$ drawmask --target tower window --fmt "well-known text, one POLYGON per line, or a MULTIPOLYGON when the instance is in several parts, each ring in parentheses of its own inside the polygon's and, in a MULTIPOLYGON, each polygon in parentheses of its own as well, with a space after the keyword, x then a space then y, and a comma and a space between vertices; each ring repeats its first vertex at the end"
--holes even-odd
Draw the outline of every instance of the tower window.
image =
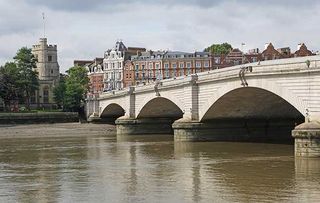
POLYGON ((51 62, 52 60, 52 56, 50 55, 48 55, 48 61, 51 62))
POLYGON ((43 101, 44 103, 48 103, 49 101, 49 90, 46 86, 43 91, 43 101))
POLYGON ((51 70, 51 74, 53 74, 53 70, 51 70))

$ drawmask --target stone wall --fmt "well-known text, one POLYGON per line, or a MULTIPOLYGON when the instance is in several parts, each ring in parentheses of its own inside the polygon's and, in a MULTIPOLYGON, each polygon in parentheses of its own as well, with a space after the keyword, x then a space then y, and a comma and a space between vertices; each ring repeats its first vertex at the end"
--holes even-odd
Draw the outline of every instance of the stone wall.
POLYGON ((79 117, 78 113, 74 112, 45 112, 41 113, 0 113, 0 124, 22 124, 43 123, 58 123, 73 122, 77 122, 79 121, 79 117))

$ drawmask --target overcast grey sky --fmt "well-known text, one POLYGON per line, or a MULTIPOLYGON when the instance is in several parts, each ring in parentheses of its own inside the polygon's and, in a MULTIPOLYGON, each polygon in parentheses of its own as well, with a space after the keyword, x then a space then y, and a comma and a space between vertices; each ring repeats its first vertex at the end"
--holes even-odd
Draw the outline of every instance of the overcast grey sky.
POLYGON ((74 59, 91 59, 95 57, 102 57, 105 50, 113 47, 117 39, 122 39, 126 46, 136 46, 154 50, 163 49, 186 51, 202 50, 213 43, 229 42, 235 47, 239 47, 242 42, 246 43, 245 50, 257 47, 263 49, 265 43, 272 42, 276 47, 290 46, 294 52, 298 43, 303 42, 312 50, 320 50, 320 0, 265 0, 261 1, 255 0, 54 0, 50 1, 38 0, 0 0, 0 66, 12 58, 18 49, 24 46, 30 47, 37 42, 39 38, 43 36, 43 28, 42 11, 46 17, 46 36, 50 44, 57 44, 61 71, 63 72, 71 66, 74 59))

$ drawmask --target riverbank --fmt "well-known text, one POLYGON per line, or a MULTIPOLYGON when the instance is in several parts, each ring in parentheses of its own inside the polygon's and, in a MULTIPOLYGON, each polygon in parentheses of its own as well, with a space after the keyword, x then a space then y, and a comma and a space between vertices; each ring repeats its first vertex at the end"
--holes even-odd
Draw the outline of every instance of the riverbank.
POLYGON ((30 113, 0 113, 0 124, 25 124, 44 123, 58 123, 75 122, 79 121, 79 116, 77 112, 34 112, 30 113))
POLYGON ((114 125, 106 124, 99 124, 83 123, 85 124, 77 123, 56 123, 52 124, 0 124, 0 138, 23 138, 46 137, 64 137, 87 136, 98 136, 102 135, 107 136, 111 136, 116 134, 116 129, 114 125))

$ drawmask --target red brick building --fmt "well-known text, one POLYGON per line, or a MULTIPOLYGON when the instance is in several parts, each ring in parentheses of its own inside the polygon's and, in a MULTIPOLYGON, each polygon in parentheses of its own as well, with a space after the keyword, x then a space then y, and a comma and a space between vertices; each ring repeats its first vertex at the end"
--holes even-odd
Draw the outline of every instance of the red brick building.
POLYGON ((300 57, 307 56, 316 55, 314 54, 309 50, 307 48, 305 44, 303 43, 302 43, 298 45, 298 49, 293 55, 293 57, 300 57))
POLYGON ((128 60, 127 61, 126 60, 124 64, 123 77, 123 82, 124 88, 131 86, 135 84, 135 76, 134 65, 132 61, 128 60))
POLYGON ((103 58, 95 58, 92 62, 86 66, 88 70, 89 84, 89 90, 88 94, 98 94, 102 92, 103 92, 104 84, 103 80, 104 76, 103 65, 103 58))
POLYGON ((283 58, 282 54, 278 51, 276 50, 272 44, 273 43, 269 43, 265 45, 265 49, 261 54, 262 61, 263 60, 270 60, 279 59, 283 58))
POLYGON ((167 79, 201 72, 211 70, 213 69, 213 58, 209 52, 198 52, 190 53, 184 52, 162 51, 146 51, 148 52, 143 52, 138 55, 132 57, 131 60, 133 64, 134 68, 134 79, 136 85, 149 83, 158 79, 167 79))

